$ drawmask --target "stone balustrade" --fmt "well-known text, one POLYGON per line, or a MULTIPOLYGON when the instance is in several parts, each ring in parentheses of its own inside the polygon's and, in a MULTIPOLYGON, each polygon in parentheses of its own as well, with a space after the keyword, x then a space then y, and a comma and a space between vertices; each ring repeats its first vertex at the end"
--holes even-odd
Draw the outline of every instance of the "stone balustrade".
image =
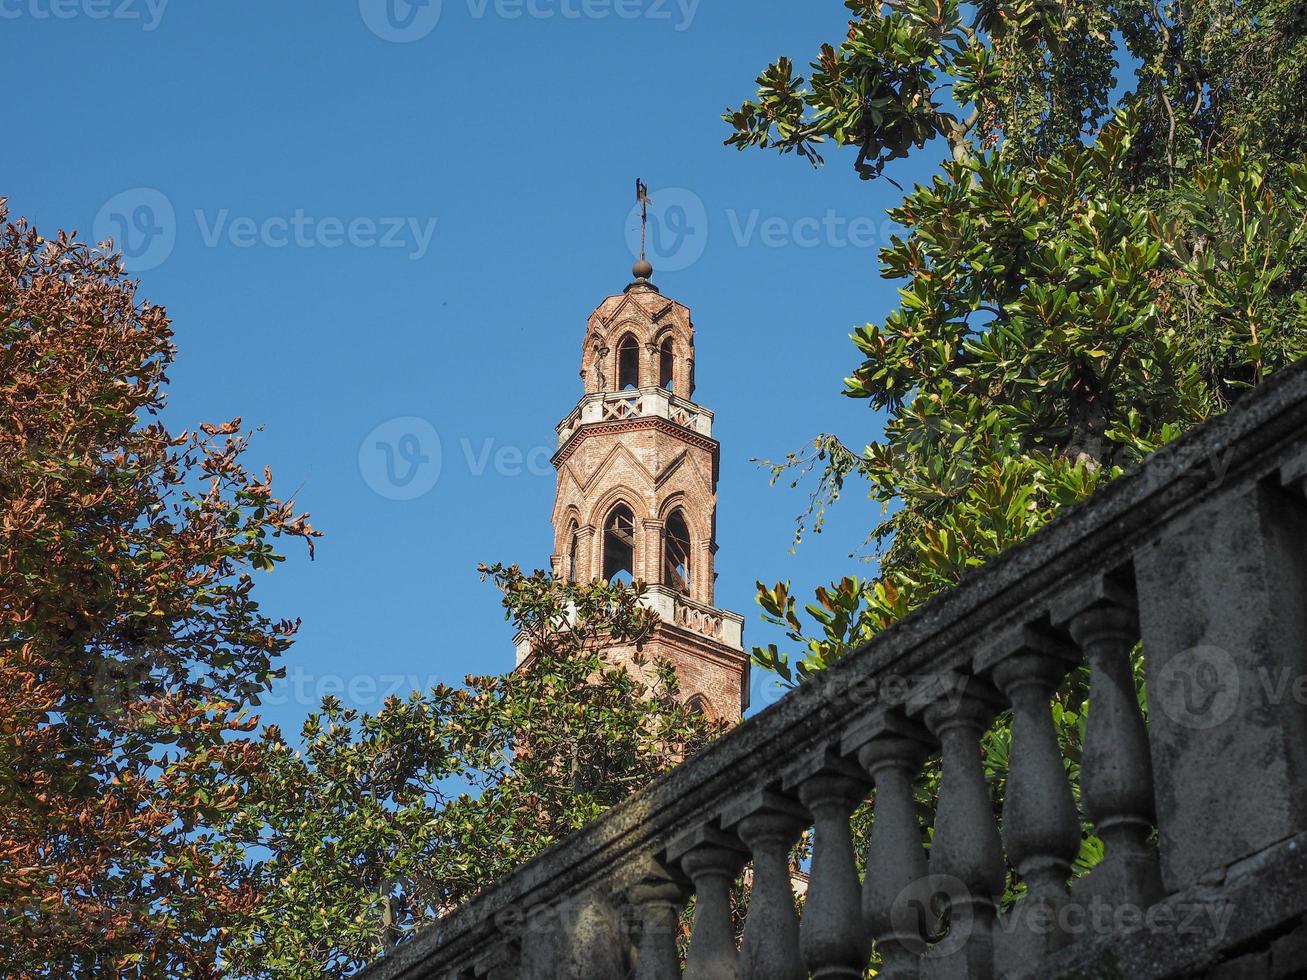
MULTIPOLYGON (((696 602, 677 590, 661 584, 644 585, 645 591, 639 600, 640 604, 654 611, 663 623, 671 623, 698 634, 718 641, 736 650, 743 650, 744 616, 696 602)), ((529 635, 518 632, 513 641, 516 653, 515 665, 520 667, 530 656, 532 648, 529 635)))
POLYGON ((700 603, 665 585, 654 584, 647 586, 641 602, 655 611, 661 620, 721 642, 737 650, 742 650, 744 616, 700 603))
POLYGON ((885 978, 1289 976, 1307 963, 1307 454, 1307 367, 1300 365, 1271 379, 1224 416, 1200 427, 720 739, 576 835, 558 844, 370 967, 368 979, 621 980, 779 980, 861 978, 872 960, 885 978), (1050 712, 1053 698, 1071 672, 1087 680, 1090 705, 1077 758, 1064 759, 1050 712), (1004 792, 987 782, 980 742, 997 722, 1011 733, 1004 792), (792 842, 813 829, 808 892, 797 911, 785 860, 792 842), (740 939, 732 919, 731 885, 751 862, 751 890, 740 939), (851 814, 869 803, 874 819, 861 863, 851 833, 851 814), (1078 877, 1072 866, 1089 831, 1102 843, 1101 860, 1078 877), (929 766, 934 817, 928 832, 915 797, 929 766), (678 918, 695 898, 684 974, 678 949, 678 918), (1135 650, 1142 649, 1146 704, 1136 695, 1135 650))
POLYGON ((660 387, 650 387, 611 393, 595 393, 584 395, 577 407, 557 425, 558 446, 564 445, 583 425, 645 417, 661 418, 710 438, 712 433, 713 412, 660 387))

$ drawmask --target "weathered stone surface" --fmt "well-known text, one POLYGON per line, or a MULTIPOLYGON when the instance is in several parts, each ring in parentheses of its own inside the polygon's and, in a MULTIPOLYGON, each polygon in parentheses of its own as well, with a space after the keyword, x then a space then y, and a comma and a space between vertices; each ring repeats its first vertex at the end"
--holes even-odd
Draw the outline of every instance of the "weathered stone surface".
POLYGON ((1270 956, 1270 974, 1273 980, 1282 980, 1289 977, 1301 977, 1307 970, 1307 920, 1300 916, 1292 923, 1291 931, 1274 940, 1271 945, 1270 956))
POLYGON ((1263 951, 1242 956, 1219 964, 1204 974, 1204 980, 1268 980, 1270 973, 1270 953, 1263 951))
POLYGON ((1137 552, 1136 565, 1150 709, 1150 731, 1164 883, 1171 892, 1196 882, 1211 866, 1229 864, 1307 827, 1307 712, 1296 686, 1307 674, 1307 504, 1276 487, 1263 486, 1223 497, 1176 520, 1157 539, 1137 552))
POLYGON ((559 974, 560 980, 624 980, 629 974, 630 967, 627 938, 622 930, 617 909, 609 897, 593 889, 569 903, 563 932, 565 953, 559 974))
POLYGON ((1212 883, 1196 885, 1169 896, 1152 909, 1144 926, 1118 930, 1110 920, 1100 928, 1085 928, 1077 941, 1054 956, 1014 976, 1014 980, 1112 980, 1173 980, 1208 975, 1207 971, 1252 956, 1243 966, 1257 963, 1259 955, 1270 952, 1269 964, 1283 976, 1299 976, 1307 967, 1307 959, 1302 959, 1302 921, 1307 909, 1307 833, 1274 845, 1251 859, 1217 873, 1212 883))
POLYGON ((871 932, 862 915, 862 893, 850 823, 851 814, 863 800, 869 788, 866 774, 857 764, 838 755, 830 746, 787 777, 785 785, 796 787, 803 804, 814 817, 812 854, 801 928, 802 958, 810 974, 818 980, 859 980, 864 976, 871 951, 871 932))

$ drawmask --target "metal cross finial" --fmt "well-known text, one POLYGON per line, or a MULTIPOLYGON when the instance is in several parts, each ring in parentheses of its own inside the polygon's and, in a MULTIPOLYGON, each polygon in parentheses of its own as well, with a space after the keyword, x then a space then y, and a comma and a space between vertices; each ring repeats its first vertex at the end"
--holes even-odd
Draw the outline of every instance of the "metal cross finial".
POLYGON ((648 193, 648 187, 637 176, 636 183, 636 193, 637 201, 641 206, 641 217, 642 221, 641 236, 640 261, 645 260, 646 254, 647 213, 650 200, 648 193))

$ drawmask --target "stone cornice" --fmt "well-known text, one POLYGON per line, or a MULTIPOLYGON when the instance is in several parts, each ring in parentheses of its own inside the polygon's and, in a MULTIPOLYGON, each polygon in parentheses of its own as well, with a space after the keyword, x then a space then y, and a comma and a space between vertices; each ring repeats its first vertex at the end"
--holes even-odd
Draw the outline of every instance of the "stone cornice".
POLYGON ((550 460, 556 468, 561 467, 574 452, 583 440, 592 436, 614 435, 651 428, 659 430, 693 446, 711 452, 715 461, 719 452, 719 443, 714 439, 700 435, 682 426, 656 416, 643 416, 627 419, 584 424, 578 427, 550 460))

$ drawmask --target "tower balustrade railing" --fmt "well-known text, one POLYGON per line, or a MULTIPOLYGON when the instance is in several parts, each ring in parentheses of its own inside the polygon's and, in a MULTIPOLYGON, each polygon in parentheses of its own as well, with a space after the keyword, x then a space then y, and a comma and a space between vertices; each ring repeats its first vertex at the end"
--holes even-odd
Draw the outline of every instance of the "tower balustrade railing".
POLYGON ((642 601, 657 612, 662 621, 680 626, 691 631, 720 641, 737 650, 742 649, 744 619, 741 615, 693 600, 683 592, 663 584, 650 584, 645 586, 645 593, 642 601))
POLYGON ((558 444, 561 448, 583 425, 646 417, 661 418, 710 438, 712 434, 713 413, 691 401, 680 397, 662 387, 650 387, 614 392, 598 392, 585 395, 579 404, 557 426, 558 444))
POLYGON ((1228 413, 1196 429, 704 749, 588 827, 555 845, 369 968, 369 980, 540 980, 861 978, 873 967, 887 978, 1286 976, 1307 961, 1307 427, 1307 367, 1300 363, 1247 395, 1228 413), (1072 675, 1089 691, 1081 739, 1068 755, 1053 720, 1054 699, 1072 675), (808 893, 796 909, 787 860, 793 842, 812 831, 808 893), (987 771, 981 745, 994 732, 1003 733, 1001 780, 987 771), (753 865, 742 931, 731 893, 746 863, 753 865), (687 951, 679 925, 693 896, 687 951))

